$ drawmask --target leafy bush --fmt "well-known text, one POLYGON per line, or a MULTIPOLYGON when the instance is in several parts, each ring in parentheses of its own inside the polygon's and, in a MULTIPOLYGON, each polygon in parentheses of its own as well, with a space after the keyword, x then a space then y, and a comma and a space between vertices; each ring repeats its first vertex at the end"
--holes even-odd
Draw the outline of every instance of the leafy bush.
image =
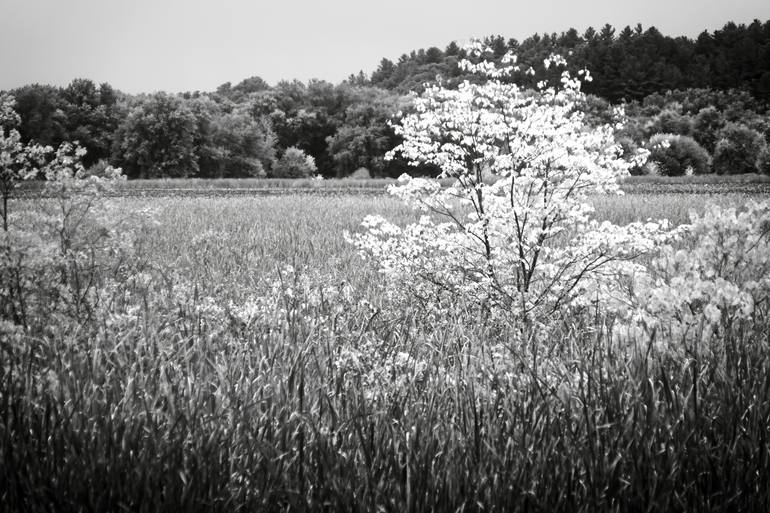
MULTIPOLYGON (((640 150, 640 146, 634 141, 632 137, 625 135, 625 130, 616 134, 616 141, 622 151, 622 157, 627 160, 633 161, 634 156, 638 154, 640 150)), ((629 169, 629 174, 635 176, 651 174, 651 169, 648 162, 644 163, 636 163, 631 167, 629 169)))
POLYGON ((372 178, 370 171, 365 167, 361 167, 357 169, 349 176, 349 178, 354 179, 368 179, 372 178))
POLYGON ((80 161, 86 151, 64 142, 52 159, 39 170, 44 175, 43 196, 47 199, 30 212, 10 212, 8 225, 0 235, 0 301, 4 305, 0 313, 0 321, 10 322, 28 335, 45 336, 66 336, 72 330, 84 332, 91 328, 106 298, 110 286, 131 274, 141 263, 132 258, 134 233, 143 227, 146 211, 139 209, 127 215, 116 216, 104 197, 114 192, 117 182, 125 178, 113 167, 100 168, 101 176, 89 174, 80 161))
POLYGON ((756 115, 744 121, 746 125, 760 133, 761 133, 767 144, 770 144, 770 110, 763 115, 756 115))
POLYGON ((766 175, 770 175, 770 145, 766 145, 760 153, 758 157, 756 166, 758 171, 759 172, 766 175))
POLYGON ((689 116, 681 114, 677 105, 674 105, 667 108, 657 115, 646 128, 647 134, 668 133, 680 135, 690 135, 692 132, 693 121, 689 116))
POLYGON ((713 153, 715 148, 719 131, 724 127, 726 121, 722 113, 712 106, 710 106, 700 110, 694 118, 692 137, 708 151, 713 153))
POLYGON ((284 152, 280 159, 274 164, 270 174, 270 178, 304 178, 312 176, 317 170, 315 162, 312 156, 307 155, 300 149, 296 147, 289 147, 284 152))
POLYGON ((100 159, 90 166, 88 168, 86 172, 87 176, 104 177, 109 176, 112 172, 112 167, 106 159, 100 159))
POLYGON ((757 172, 757 160, 766 143, 761 133, 743 125, 730 123, 719 132, 719 139, 716 145, 713 157, 713 166, 716 174, 737 174, 757 172))
POLYGON ((666 134, 656 134, 647 142, 650 153, 649 161, 655 164, 661 175, 670 176, 680 176, 688 174, 704 174, 710 172, 710 158, 708 152, 691 137, 682 135, 666 134))
POLYGON ((690 224, 682 226, 671 241, 658 247, 655 257, 642 273, 636 273, 631 304, 636 304, 637 312, 631 316, 637 328, 643 326, 648 337, 653 329, 662 334, 671 329, 669 340, 677 341, 677 347, 667 348, 667 352, 685 352, 681 344, 701 344, 720 334, 725 326, 751 322, 758 310, 762 311, 769 306, 767 294, 770 290, 770 240, 770 202, 760 203, 752 201, 743 210, 723 209, 709 204, 704 215, 691 214, 690 224), (703 330, 704 321, 712 328, 703 330))

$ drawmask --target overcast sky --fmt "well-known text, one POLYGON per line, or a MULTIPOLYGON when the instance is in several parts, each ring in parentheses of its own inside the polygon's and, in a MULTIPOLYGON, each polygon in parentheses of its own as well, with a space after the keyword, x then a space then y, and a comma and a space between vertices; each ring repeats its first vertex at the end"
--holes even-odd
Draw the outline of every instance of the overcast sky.
POLYGON ((320 78, 336 83, 357 71, 372 72, 384 56, 395 61, 401 54, 432 46, 444 47, 451 41, 496 34, 521 40, 537 32, 561 32, 573 26, 581 32, 591 25, 597 29, 608 22, 619 30, 626 25, 656 26, 664 35, 696 37, 703 29, 716 30, 727 22, 750 23, 753 19, 770 20, 770 0, 601 0, 590 2, 574 0, 426 0, 273 0, 0 0, 0 90, 31 83, 65 85, 75 78, 89 78, 97 82, 106 82, 126 92, 210 90, 227 81, 235 83, 254 74, 273 84, 282 79, 320 78))

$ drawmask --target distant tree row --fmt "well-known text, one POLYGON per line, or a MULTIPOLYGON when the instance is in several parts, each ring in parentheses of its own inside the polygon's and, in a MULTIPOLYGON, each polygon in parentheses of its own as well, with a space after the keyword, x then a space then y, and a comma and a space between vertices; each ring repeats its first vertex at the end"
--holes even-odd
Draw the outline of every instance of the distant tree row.
MULTIPOLYGON (((434 47, 405 54, 395 63, 385 59, 370 77, 360 72, 337 86, 321 80, 281 82, 272 87, 257 76, 236 84, 226 83, 211 92, 129 95, 82 78, 63 88, 34 84, 10 91, 22 123, 17 128, 24 141, 56 146, 65 141, 77 141, 88 150, 85 165, 119 165, 130 178, 181 177, 295 177, 321 174, 326 177, 367 176, 397 176, 404 172, 429 175, 437 170, 426 167, 407 167, 403 160, 386 160, 384 155, 401 141, 388 122, 413 107, 409 91, 419 91, 439 77, 448 86, 470 78, 456 64, 466 54, 454 41, 443 50, 434 47)), ((758 172, 770 173, 770 110, 770 22, 745 25, 728 24, 713 33, 704 32, 695 40, 665 37, 655 29, 625 28, 618 33, 609 25, 580 34, 574 28, 558 35, 535 35, 521 42, 496 36, 485 39, 498 59, 512 49, 524 69, 553 53, 569 54, 570 66, 590 69, 594 81, 583 83, 589 99, 582 108, 593 123, 614 122, 614 106, 624 104, 631 121, 617 135, 628 151, 644 146, 654 154, 650 165, 635 172, 660 174, 758 172)), ((524 73, 517 78, 525 86, 532 79, 524 73)))
POLYGON ((10 91, 22 121, 18 129, 24 141, 56 146, 65 141, 77 141, 88 150, 85 165, 93 165, 100 161, 122 167, 129 178, 173 177, 255 177, 302 176, 319 173, 327 177, 345 177, 364 167, 367 175, 397 176, 407 169, 404 161, 385 161, 384 154, 400 142, 388 123, 400 110, 409 108, 410 98, 398 93, 370 86, 359 86, 345 82, 336 86, 324 81, 313 80, 307 83, 283 81, 272 88, 256 76, 235 85, 225 84, 212 93, 189 93, 174 95, 161 92, 133 96, 117 92, 106 83, 98 86, 89 80, 79 79, 64 88, 33 84, 10 91), (295 166, 300 153, 306 166, 295 166))
MULTIPOLYGON (((591 27, 581 34, 573 28, 559 34, 536 34, 520 42, 500 36, 490 36, 485 39, 499 58, 510 50, 518 55, 520 62, 531 63, 540 62, 552 52, 568 55, 574 67, 590 69, 595 81, 585 85, 585 91, 614 102, 625 100, 640 100, 653 93, 686 88, 739 89, 748 91, 756 98, 765 102, 770 101, 770 21, 763 23, 757 20, 749 25, 730 23, 712 33, 704 31, 695 39, 664 36, 654 27, 644 29, 640 24, 633 28, 627 26, 618 32, 609 23, 598 30, 591 27)), ((404 54, 395 62, 384 58, 369 79, 360 75, 353 75, 349 80, 403 92, 420 89, 424 83, 434 81, 437 74, 450 81, 467 78, 456 66, 458 59, 465 56, 462 49, 454 41, 443 50, 433 47, 404 54)))
POLYGON ((700 174, 713 172, 719 174, 763 173, 770 174, 770 110, 746 92, 737 90, 719 91, 708 89, 686 89, 652 94, 640 101, 629 102, 624 106, 629 122, 615 135, 627 148, 644 147, 653 152, 648 165, 635 171, 639 173, 655 173, 672 176, 689 173, 700 174))

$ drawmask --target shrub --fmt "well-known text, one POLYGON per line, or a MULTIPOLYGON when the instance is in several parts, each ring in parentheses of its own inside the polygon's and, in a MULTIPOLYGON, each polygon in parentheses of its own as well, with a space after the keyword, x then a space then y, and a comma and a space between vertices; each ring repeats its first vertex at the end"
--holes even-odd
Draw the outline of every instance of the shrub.
MULTIPOLYGON (((654 329, 672 342, 669 353, 686 352, 686 347, 693 343, 702 343, 716 336, 723 336, 725 329, 755 320, 753 316, 766 307, 770 282, 768 278, 770 271, 770 244, 767 237, 770 232, 770 204, 751 201, 744 209, 721 208, 710 204, 704 215, 691 214, 691 224, 687 225, 668 243, 661 245, 656 256, 644 271, 635 275, 631 304, 635 303, 640 310, 626 318, 645 328, 648 336, 654 329), (711 329, 703 330, 704 321, 711 329)), ((704 345, 702 352, 714 348, 704 345)))
POLYGON ((675 108, 667 108, 655 117, 647 128, 647 134, 664 133, 670 133, 682 135, 691 135, 693 122, 689 116, 680 114, 675 108))
POLYGON ((766 145, 760 153, 757 161, 756 165, 758 172, 763 174, 770 175, 770 145, 766 145))
POLYGON ((56 151, 52 161, 41 167, 40 172, 44 176, 43 195, 47 198, 33 209, 12 214, 9 224, 0 235, 0 318, 0 322, 10 323, 30 336, 62 336, 91 329, 100 309, 110 303, 106 298, 108 289, 133 272, 141 263, 132 257, 134 233, 142 230, 146 212, 141 209, 123 216, 116 216, 113 206, 106 200, 123 177, 119 170, 108 166, 101 169, 101 176, 89 174, 80 162, 85 150, 65 142, 56 151))
POLYGON ((770 110, 767 115, 763 116, 758 115, 748 120, 745 124, 758 132, 762 135, 766 143, 770 145, 770 110))
POLYGON ((766 144, 762 135, 755 130, 739 124, 729 123, 719 134, 719 139, 716 145, 713 158, 713 166, 716 174, 733 174, 752 173, 757 171, 757 160, 766 144))
POLYGON ((316 164, 312 156, 306 155, 304 151, 296 147, 289 147, 275 164, 270 174, 272 178, 304 178, 312 176, 317 170, 316 164))
MULTIPOLYGON (((634 156, 639 152, 639 147, 633 139, 626 135, 616 135, 616 141, 622 151, 622 158, 632 161, 634 156)), ((629 169, 629 174, 635 176, 651 174, 655 174, 652 167, 649 166, 649 161, 645 164, 636 164, 629 169)))
POLYGON ((687 174, 704 174, 710 171, 710 158, 707 151, 691 137, 682 135, 666 134, 656 134, 650 140, 648 144, 651 153, 649 161, 655 164, 660 174, 667 176, 681 176, 687 174))
POLYGON ((372 178, 370 171, 365 167, 361 167, 357 169, 349 176, 349 178, 356 179, 368 179, 372 178))
POLYGON ((725 126, 725 117, 715 107, 711 106, 699 111, 695 117, 693 124, 693 138, 708 151, 713 153, 716 145, 718 132, 725 126))
POLYGON ((109 163, 106 159, 100 159, 92 165, 87 169, 87 176, 102 177, 109 176, 112 172, 112 168, 109 163))

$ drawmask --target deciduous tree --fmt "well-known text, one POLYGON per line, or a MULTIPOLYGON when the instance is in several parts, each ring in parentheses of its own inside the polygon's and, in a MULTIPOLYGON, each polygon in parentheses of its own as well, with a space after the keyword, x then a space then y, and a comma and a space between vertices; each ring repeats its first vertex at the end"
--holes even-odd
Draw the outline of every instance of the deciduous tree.
POLYGON ((197 133, 197 124, 195 116, 181 98, 165 93, 158 93, 139 99, 117 131, 112 153, 114 161, 123 168, 127 176, 132 178, 181 177, 195 176, 199 170, 194 145, 197 133))
MULTIPOLYGON (((557 86, 541 82, 537 91, 526 90, 506 79, 519 71, 513 56, 507 55, 503 68, 484 58, 492 52, 478 44, 472 48, 478 63, 461 62, 465 70, 486 76, 485 84, 462 83, 456 91, 439 85, 428 89, 416 102, 416 112, 405 116, 396 129, 405 141, 395 150, 413 163, 431 163, 441 168, 441 177, 454 182, 446 188, 438 180, 404 178, 391 192, 431 215, 403 228, 377 216, 369 216, 364 223, 366 231, 350 239, 390 280, 392 297, 423 306, 426 315, 446 315, 454 309, 475 309, 493 322, 517 327, 525 339, 554 327, 548 322, 558 310, 586 308, 597 300, 608 304, 616 295, 616 284, 606 276, 629 268, 630 259, 653 247, 655 237, 665 235, 665 224, 637 223, 622 227, 593 220, 588 194, 619 194, 617 178, 627 175, 634 163, 623 159, 621 147, 613 140, 614 126, 588 127, 576 106, 584 102, 580 80, 565 70, 557 86)), ((531 75, 566 63, 561 57, 551 56, 538 71, 531 68, 520 70, 531 75)))

